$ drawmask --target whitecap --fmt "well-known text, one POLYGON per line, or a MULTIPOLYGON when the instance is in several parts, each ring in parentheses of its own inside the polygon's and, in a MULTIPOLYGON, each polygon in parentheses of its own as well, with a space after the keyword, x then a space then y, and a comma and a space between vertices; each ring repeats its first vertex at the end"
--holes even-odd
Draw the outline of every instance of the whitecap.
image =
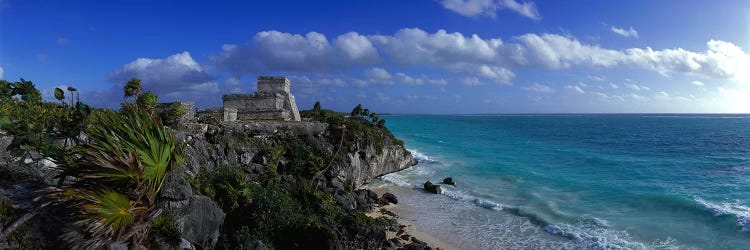
POLYGON ((711 213, 715 216, 731 215, 736 217, 737 223, 740 226, 742 231, 750 232, 750 207, 744 206, 735 202, 733 203, 729 203, 725 202, 721 203, 715 203, 704 200, 697 197, 693 199, 702 207, 711 213))

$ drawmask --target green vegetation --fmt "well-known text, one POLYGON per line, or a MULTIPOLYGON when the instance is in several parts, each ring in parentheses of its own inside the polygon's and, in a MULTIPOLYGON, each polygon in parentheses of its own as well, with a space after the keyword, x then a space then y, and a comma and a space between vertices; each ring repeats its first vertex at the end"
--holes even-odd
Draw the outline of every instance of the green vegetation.
POLYGON ((7 150, 21 158, 21 165, 36 152, 41 156, 31 160, 52 159, 61 173, 57 187, 46 188, 40 198, 70 211, 69 218, 75 221, 65 232, 62 239, 73 248, 100 248, 111 242, 130 242, 132 247, 144 246, 148 238, 152 215, 157 211, 156 198, 166 178, 166 172, 180 165, 185 149, 150 111, 156 100, 155 95, 148 93, 140 94, 140 81, 131 80, 126 87, 126 96, 137 96, 135 103, 125 103, 120 113, 107 110, 93 110, 79 101, 73 102, 72 93, 78 91, 73 87, 66 88, 71 94, 70 103, 63 102, 66 93, 58 87, 53 93, 59 103, 43 102, 40 93, 31 82, 22 79, 18 82, 0 81, 0 128, 14 138, 7 150), (66 176, 72 176, 72 182, 65 182, 66 176))
POLYGON ((352 116, 362 116, 363 108, 361 104, 359 104, 352 110, 351 115, 352 116))
POLYGON ((173 246, 179 244, 181 239, 181 233, 174 220, 171 216, 165 214, 161 214, 152 220, 150 227, 151 227, 149 236, 153 242, 162 242, 173 246))
MULTIPOLYGON (((345 143, 349 144, 356 142, 360 139, 364 139, 366 143, 374 143, 377 151, 382 151, 387 141, 393 144, 403 146, 403 142, 395 137, 385 126, 385 120, 379 119, 377 113, 369 113, 370 121, 363 118, 363 109, 360 103, 352 112, 352 117, 346 118, 343 114, 329 110, 306 110, 300 112, 301 116, 310 120, 328 123, 340 128, 339 134, 345 130, 345 143)), ((405 150, 405 155, 409 152, 405 150)))
POLYGON ((80 155, 73 164, 64 169, 65 173, 76 178, 74 185, 66 186, 54 190, 46 196, 56 203, 76 211, 72 215, 80 226, 66 235, 65 239, 73 248, 101 247, 110 242, 130 241, 134 246, 143 245, 147 241, 151 215, 157 210, 156 199, 165 180, 167 171, 176 167, 183 161, 184 145, 179 144, 158 120, 141 107, 117 113, 111 112, 102 112, 93 119, 97 126, 90 126, 85 130, 90 142, 75 148, 80 155))
POLYGON ((13 217, 13 210, 11 202, 5 199, 0 198, 0 228, 4 228, 1 226, 7 222, 13 217))
MULTIPOLYGON (((79 100, 76 88, 55 88, 53 102, 45 102, 31 81, 14 82, 0 81, 0 128, 14 138, 8 149, 25 164, 25 159, 53 161, 58 180, 55 186, 38 179, 33 183, 46 185, 37 198, 42 203, 51 205, 65 223, 60 239, 70 248, 79 249, 103 248, 114 242, 127 242, 130 249, 180 244, 181 231, 171 214, 161 211, 157 205, 160 192, 170 171, 177 168, 184 160, 186 146, 179 142, 168 127, 177 124, 185 112, 178 102, 165 111, 156 110, 158 95, 142 89, 143 82, 133 77, 123 88, 126 101, 119 111, 91 108, 79 100)), ((252 146, 260 150, 253 160, 252 169, 225 166, 209 169, 202 165, 196 176, 188 175, 188 182, 195 192, 211 197, 226 214, 218 249, 243 249, 249 240, 258 240, 275 249, 300 248, 311 246, 330 248, 339 240, 351 240, 362 226, 383 228, 388 223, 383 220, 370 218, 360 212, 337 205, 342 199, 360 204, 364 198, 352 196, 353 186, 349 181, 343 189, 330 189, 322 176, 329 165, 343 164, 344 160, 338 149, 349 150, 356 144, 374 144, 379 152, 387 145, 404 143, 395 138, 376 115, 359 105, 352 111, 352 117, 321 108, 320 102, 310 110, 301 112, 303 117, 331 124, 330 141, 323 141, 315 135, 301 135, 282 130, 267 139, 245 134, 232 139, 220 134, 208 140, 224 141, 227 148, 242 148, 252 146), (264 163, 262 169, 257 167, 257 162, 264 163), (337 145, 333 153, 329 145, 337 145)), ((10 201, 0 200, 0 226, 24 213, 11 208, 10 201)), ((20 230, 12 235, 19 246, 33 248, 34 242, 20 230)), ((5 185, 5 181, 20 181, 3 173, 0 184, 5 185)), ((20 165, 31 169, 34 164, 20 165)))

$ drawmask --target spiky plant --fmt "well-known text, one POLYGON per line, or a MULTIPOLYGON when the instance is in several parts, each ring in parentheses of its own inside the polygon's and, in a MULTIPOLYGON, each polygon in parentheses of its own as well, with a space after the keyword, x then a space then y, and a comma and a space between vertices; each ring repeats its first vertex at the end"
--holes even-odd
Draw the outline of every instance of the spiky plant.
POLYGON ((73 185, 54 189, 46 196, 58 204, 68 207, 76 221, 73 228, 63 235, 63 239, 69 243, 71 248, 101 248, 111 242, 128 242, 133 246, 142 246, 147 239, 151 219, 160 213, 156 206, 156 199, 166 178, 167 172, 182 163, 184 154, 184 146, 175 139, 162 124, 160 120, 141 108, 133 108, 120 113, 110 112, 97 113, 93 119, 94 125, 87 128, 86 135, 91 143, 77 147, 80 157, 65 169, 66 174, 76 177, 73 185))

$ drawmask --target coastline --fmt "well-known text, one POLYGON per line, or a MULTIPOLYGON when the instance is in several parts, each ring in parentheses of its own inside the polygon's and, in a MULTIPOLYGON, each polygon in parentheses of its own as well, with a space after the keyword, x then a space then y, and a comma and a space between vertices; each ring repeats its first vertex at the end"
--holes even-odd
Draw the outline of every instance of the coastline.
MULTIPOLYGON (((403 217, 403 213, 400 213, 398 204, 389 204, 382 206, 377 206, 370 212, 365 215, 375 218, 383 217, 396 220, 398 222, 400 230, 398 232, 386 231, 386 238, 389 240, 395 239, 403 245, 413 242, 413 239, 423 242, 433 249, 448 250, 458 250, 459 248, 443 240, 437 238, 433 235, 425 232, 419 229, 414 220, 407 217, 403 217)), ((380 197, 389 192, 388 187, 365 187, 365 189, 372 191, 380 197)))

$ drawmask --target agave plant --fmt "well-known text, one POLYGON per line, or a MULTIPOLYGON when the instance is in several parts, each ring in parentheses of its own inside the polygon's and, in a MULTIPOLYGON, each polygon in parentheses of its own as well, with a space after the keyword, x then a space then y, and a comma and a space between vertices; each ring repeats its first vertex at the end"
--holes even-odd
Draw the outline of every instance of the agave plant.
POLYGON ((142 246, 147 238, 151 219, 159 214, 156 204, 156 199, 166 178, 167 172, 183 163, 184 147, 168 132, 159 119, 139 107, 118 113, 114 112, 98 112, 92 119, 94 125, 85 130, 90 143, 77 147, 80 157, 64 169, 66 175, 77 177, 72 185, 54 189, 46 196, 58 204, 70 208, 76 221, 73 228, 63 235, 63 240, 69 242, 71 247, 78 249, 101 248, 110 242, 130 242, 131 246, 142 246))

